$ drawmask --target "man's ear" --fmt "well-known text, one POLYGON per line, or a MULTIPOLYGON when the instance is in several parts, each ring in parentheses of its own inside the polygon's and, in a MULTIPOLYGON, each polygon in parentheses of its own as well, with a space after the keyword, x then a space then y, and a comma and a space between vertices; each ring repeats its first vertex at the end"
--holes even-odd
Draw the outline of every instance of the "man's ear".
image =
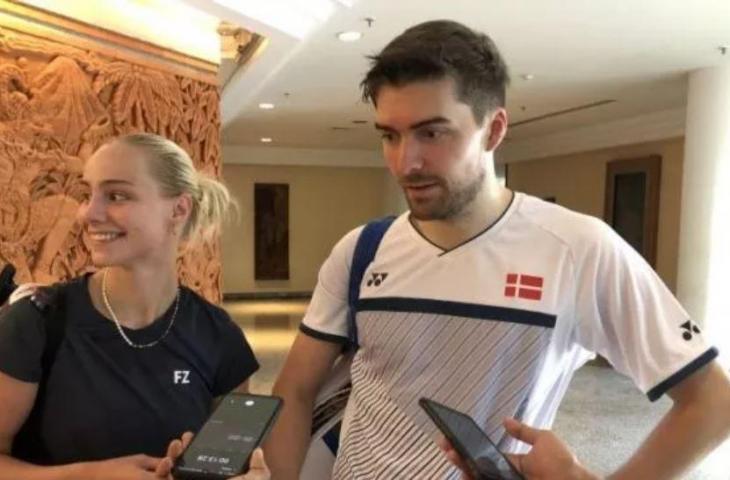
POLYGON ((506 134, 508 126, 508 115, 506 111, 503 107, 499 107, 494 112, 489 115, 489 124, 485 141, 485 150, 490 151, 494 151, 502 142, 506 134))

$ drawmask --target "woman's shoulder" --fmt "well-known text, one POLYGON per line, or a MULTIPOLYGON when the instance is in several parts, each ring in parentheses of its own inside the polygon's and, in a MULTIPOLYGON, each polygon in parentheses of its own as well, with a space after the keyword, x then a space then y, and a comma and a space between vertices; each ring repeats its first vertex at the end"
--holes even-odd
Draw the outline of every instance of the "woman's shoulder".
POLYGON ((4 307, 0 316, 1 332, 6 335, 10 331, 31 331, 42 334, 45 329, 46 320, 65 314, 65 304, 70 301, 76 302, 81 298, 87 283, 87 274, 59 282, 40 286, 34 289, 32 293, 17 300, 13 303, 4 307))
POLYGON ((222 326, 233 322, 231 318, 224 308, 211 302, 192 289, 183 285, 181 288, 181 295, 185 295, 185 303, 194 313, 203 315, 222 326))

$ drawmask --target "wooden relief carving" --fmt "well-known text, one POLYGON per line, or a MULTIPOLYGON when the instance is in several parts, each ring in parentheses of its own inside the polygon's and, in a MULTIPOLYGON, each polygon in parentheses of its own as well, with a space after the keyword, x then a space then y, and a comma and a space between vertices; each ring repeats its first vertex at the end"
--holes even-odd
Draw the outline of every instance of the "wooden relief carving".
MULTIPOLYGON (((82 243, 78 226, 73 221, 81 196, 79 182, 84 162, 101 144, 111 137, 135 131, 154 132, 174 140, 189 152, 198 168, 214 176, 220 174, 219 115, 219 93, 215 85, 129 62, 0 27, 0 267, 9 261, 18 268, 17 281, 51 282, 71 278, 91 268, 88 253, 82 243)), ((212 242, 182 255, 178 263, 182 281, 212 301, 219 301, 221 272, 219 242, 212 242)))

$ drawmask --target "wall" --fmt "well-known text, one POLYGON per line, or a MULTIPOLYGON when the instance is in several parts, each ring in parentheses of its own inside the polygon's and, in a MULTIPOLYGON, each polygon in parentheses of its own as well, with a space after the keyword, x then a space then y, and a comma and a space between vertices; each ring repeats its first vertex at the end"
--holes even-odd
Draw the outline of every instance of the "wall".
MULTIPOLYGON (((137 50, 135 41, 125 37, 116 45, 114 34, 100 30, 103 40, 88 37, 97 32, 91 27, 82 25, 83 35, 73 33, 73 22, 62 18, 59 25, 44 23, 53 16, 43 15, 34 20, 34 13, 26 7, 11 4, 7 10, 23 10, 23 15, 2 14, 0 28, 0 264, 13 263, 18 270, 17 281, 51 282, 77 275, 90 267, 89 256, 80 239, 80 229, 74 223, 74 215, 82 194, 79 182, 85 161, 98 146, 114 136, 134 131, 154 132, 175 140, 189 152, 199 168, 215 176, 220 171, 219 119, 219 97, 213 72, 189 74, 195 67, 181 66, 181 56, 144 44, 137 50), (174 66, 165 59, 175 57, 174 66)), ((215 302, 220 296, 220 264, 218 243, 212 242, 192 251, 179 260, 181 280, 215 302)))
POLYGON ((603 218, 604 205, 606 162, 618 159, 634 158, 655 154, 662 156, 662 169, 657 243, 657 273, 674 292, 676 284, 683 155, 683 138, 665 140, 610 148, 510 163, 508 169, 508 184, 511 188, 541 197, 555 196, 559 204, 578 211, 603 218))
POLYGON ((241 216, 238 222, 227 226, 222 234, 223 293, 311 292, 316 284, 317 274, 321 265, 338 239, 351 229, 369 220, 397 210, 397 202, 388 191, 393 189, 387 171, 381 167, 290 166, 245 165, 225 163, 223 169, 224 180, 240 203, 241 216), (289 183, 289 217, 290 281, 254 281, 253 256, 253 184, 257 183, 289 183))

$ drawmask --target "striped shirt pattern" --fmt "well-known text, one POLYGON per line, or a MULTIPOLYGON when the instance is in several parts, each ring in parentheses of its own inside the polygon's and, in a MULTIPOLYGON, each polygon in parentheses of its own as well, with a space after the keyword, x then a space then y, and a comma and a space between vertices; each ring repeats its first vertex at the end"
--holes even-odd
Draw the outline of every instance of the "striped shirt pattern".
MULTIPOLYGON (((451 467, 433 441, 437 436, 436 428, 418 406, 418 399, 424 395, 472 415, 494 441, 504 445, 503 418, 518 414, 532 388, 550 338, 554 317, 545 315, 543 325, 443 314, 447 310, 455 310, 452 302, 420 301, 416 299, 378 299, 377 305, 367 302, 360 308, 375 308, 379 310, 359 310, 358 321, 362 347, 354 358, 352 370, 353 389, 346 419, 348 432, 341 445, 333 479, 373 478, 394 479, 460 478, 457 470, 451 467), (388 310, 404 310, 406 306, 421 311, 409 312, 388 310)), ((494 309, 473 305, 460 305, 480 317, 493 313, 494 309)), ((531 312, 524 312, 524 317, 529 318, 531 312)), ((519 312, 511 313, 519 318, 519 312)))

